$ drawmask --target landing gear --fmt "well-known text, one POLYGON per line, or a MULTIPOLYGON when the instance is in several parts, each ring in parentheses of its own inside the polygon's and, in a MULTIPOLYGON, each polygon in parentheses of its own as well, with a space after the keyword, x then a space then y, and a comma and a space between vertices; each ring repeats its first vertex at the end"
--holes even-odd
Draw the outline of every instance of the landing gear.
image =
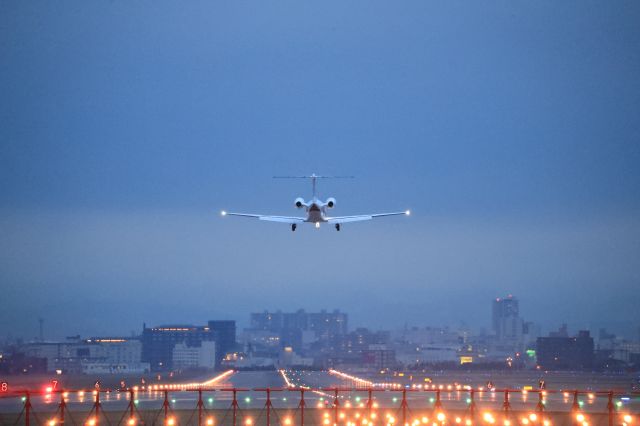
POLYGON ((296 230, 297 226, 297 224, 291 224, 291 228, 292 232, 296 230))
POLYGON ((340 224, 338 223, 334 225, 336 226, 335 227, 336 231, 340 231, 340 224))

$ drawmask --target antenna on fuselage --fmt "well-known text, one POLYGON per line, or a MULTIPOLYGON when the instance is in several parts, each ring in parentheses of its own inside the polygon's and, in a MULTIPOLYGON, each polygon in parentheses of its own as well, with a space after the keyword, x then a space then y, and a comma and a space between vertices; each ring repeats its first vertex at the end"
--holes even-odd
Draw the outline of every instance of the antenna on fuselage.
POLYGON ((312 185, 312 195, 315 199, 317 193, 316 188, 316 183, 317 179, 352 179, 356 176, 325 176, 313 174, 308 176, 273 176, 273 178, 280 179, 311 179, 312 185))

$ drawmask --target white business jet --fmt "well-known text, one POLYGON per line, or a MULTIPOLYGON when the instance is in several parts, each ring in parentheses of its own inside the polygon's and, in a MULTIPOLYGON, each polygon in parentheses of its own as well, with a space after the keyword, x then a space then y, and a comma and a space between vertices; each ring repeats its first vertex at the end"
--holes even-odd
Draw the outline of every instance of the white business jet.
POLYGON ((336 230, 340 231, 342 223, 365 221, 380 217, 403 215, 411 215, 409 210, 398 212, 345 216, 337 216, 333 217, 328 215, 328 209, 333 209, 336 205, 336 200, 332 196, 323 202, 317 197, 316 190, 316 185, 317 179, 336 178, 353 178, 353 176, 320 176, 313 174, 310 176, 276 176, 275 178, 297 178, 311 179, 312 185, 312 197, 308 202, 300 197, 296 198, 294 202, 295 207, 299 209, 305 208, 306 213, 306 217, 273 216, 269 215, 238 213, 223 211, 221 212, 222 216, 238 216, 258 219, 264 221, 286 223, 291 225, 291 230, 295 232, 297 225, 305 222, 315 224, 315 228, 320 228, 320 223, 326 223, 333 224, 336 230))

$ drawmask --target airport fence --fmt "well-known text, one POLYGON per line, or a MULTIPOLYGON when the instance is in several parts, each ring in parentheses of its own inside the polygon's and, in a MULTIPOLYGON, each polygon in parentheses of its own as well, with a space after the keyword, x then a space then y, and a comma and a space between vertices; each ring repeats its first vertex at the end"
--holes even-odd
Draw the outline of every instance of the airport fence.
POLYGON ((578 390, 468 389, 387 389, 356 387, 352 388, 247 388, 181 387, 160 389, 155 385, 147 388, 77 390, 13 391, 0 395, 0 426, 227 426, 481 426, 633 426, 638 423, 640 411, 640 392, 630 392, 578 390))

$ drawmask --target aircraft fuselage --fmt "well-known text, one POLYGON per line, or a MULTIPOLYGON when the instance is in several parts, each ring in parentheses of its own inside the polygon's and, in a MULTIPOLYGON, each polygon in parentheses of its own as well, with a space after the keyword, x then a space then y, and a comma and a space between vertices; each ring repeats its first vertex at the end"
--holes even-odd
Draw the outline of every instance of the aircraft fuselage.
POLYGON ((304 222, 318 223, 319 222, 327 222, 326 217, 325 219, 326 213, 326 204, 314 197, 309 203, 308 207, 306 207, 307 213, 307 217, 304 222))

